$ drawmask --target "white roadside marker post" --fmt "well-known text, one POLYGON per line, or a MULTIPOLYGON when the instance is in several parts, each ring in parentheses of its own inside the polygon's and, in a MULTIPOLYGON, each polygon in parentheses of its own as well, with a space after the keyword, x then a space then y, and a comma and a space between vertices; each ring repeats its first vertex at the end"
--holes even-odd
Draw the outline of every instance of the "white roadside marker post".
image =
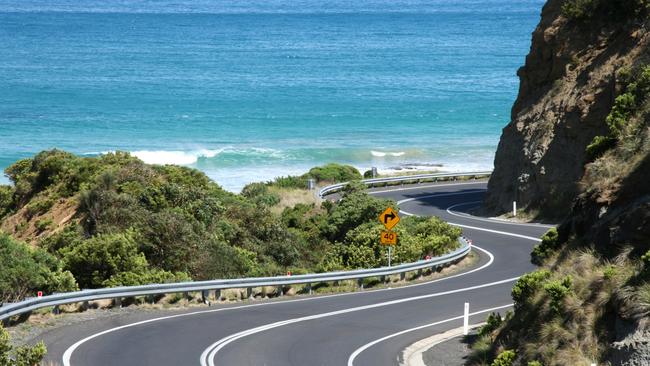
POLYGON ((469 303, 466 302, 464 305, 464 309, 463 328, 463 335, 468 335, 469 331, 469 303))
POLYGON ((513 217, 516 217, 517 213, 517 202, 515 201, 513 201, 513 217))
POLYGON ((388 267, 391 267, 391 258, 392 250, 392 246, 389 245, 388 248, 388 267))

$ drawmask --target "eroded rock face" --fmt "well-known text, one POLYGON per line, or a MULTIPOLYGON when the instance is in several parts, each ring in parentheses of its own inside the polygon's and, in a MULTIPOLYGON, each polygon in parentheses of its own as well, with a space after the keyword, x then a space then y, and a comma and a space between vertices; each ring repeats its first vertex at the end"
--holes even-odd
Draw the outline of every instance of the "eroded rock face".
POLYGON ((611 345, 610 352, 611 355, 609 360, 612 365, 631 366, 643 366, 650 365, 650 330, 642 326, 632 326, 629 333, 622 336, 621 340, 615 342, 611 345))
POLYGON ((541 20, 532 37, 532 47, 524 65, 518 72, 520 79, 520 90, 512 111, 511 122, 504 128, 495 159, 495 170, 489 183, 486 206, 493 213, 500 214, 511 210, 513 200, 517 200, 520 208, 537 211, 548 217, 564 217, 570 209, 574 198, 579 194, 579 182, 584 172, 586 157, 585 149, 595 136, 607 134, 606 117, 610 111, 617 93, 616 72, 623 66, 635 65, 645 52, 648 37, 633 24, 621 25, 606 19, 595 19, 587 26, 567 21, 561 14, 562 0, 549 0, 543 9, 541 20))

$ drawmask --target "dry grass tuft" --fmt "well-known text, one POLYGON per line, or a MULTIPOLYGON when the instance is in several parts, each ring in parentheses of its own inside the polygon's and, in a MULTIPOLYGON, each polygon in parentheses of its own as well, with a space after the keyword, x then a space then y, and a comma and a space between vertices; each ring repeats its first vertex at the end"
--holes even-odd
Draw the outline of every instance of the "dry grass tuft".
POLYGON ((274 194, 277 194, 280 198, 280 202, 272 207, 271 206, 271 211, 277 214, 281 214, 284 209, 287 208, 293 207, 298 204, 308 204, 306 205, 314 204, 314 208, 320 209, 322 200, 317 197, 316 191, 313 191, 301 189, 296 189, 273 187, 269 187, 269 191, 274 194))

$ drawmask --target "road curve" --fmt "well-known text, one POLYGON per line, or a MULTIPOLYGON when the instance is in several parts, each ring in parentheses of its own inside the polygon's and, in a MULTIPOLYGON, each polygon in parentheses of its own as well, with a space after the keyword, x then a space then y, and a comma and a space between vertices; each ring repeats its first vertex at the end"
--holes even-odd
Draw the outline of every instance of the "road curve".
POLYGON ((398 200, 402 214, 435 215, 463 228, 464 235, 473 240, 480 258, 475 267, 455 276, 420 284, 391 289, 323 296, 293 298, 282 301, 263 301, 176 312, 154 313, 140 312, 54 329, 44 334, 44 339, 50 352, 47 360, 72 366, 135 365, 279 365, 311 366, 322 365, 396 365, 401 350, 418 339, 460 326, 463 303, 470 302, 471 323, 482 321, 490 309, 502 309, 510 304, 510 290, 517 276, 534 269, 529 259, 529 252, 549 226, 529 224, 522 225, 483 219, 467 215, 463 212, 478 205, 485 195, 486 182, 465 182, 433 184, 413 187, 372 190, 372 195, 398 200))

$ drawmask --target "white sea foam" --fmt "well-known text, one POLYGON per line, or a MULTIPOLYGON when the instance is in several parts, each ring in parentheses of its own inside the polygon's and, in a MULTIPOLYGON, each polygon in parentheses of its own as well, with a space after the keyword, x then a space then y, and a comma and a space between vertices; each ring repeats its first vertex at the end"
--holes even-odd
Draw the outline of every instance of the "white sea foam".
POLYGON ((147 150, 133 151, 129 153, 134 156, 149 164, 159 164, 161 165, 166 164, 189 165, 196 163, 199 158, 210 158, 214 157, 223 151, 222 149, 215 150, 201 149, 200 150, 184 151, 171 151, 161 150, 153 151, 147 150))
MULTIPOLYGON (((260 157, 279 159, 283 159, 287 157, 282 151, 268 148, 258 148, 254 147, 248 148, 236 148, 228 147, 219 149, 198 149, 182 151, 183 150, 144 150, 130 151, 129 153, 146 163, 162 165, 168 164, 183 165, 192 165, 197 163, 201 159, 208 159, 213 158, 219 155, 233 155, 237 156, 260 157)), ((111 153, 116 152, 113 150, 98 152, 90 152, 82 154, 91 156, 111 153)))
POLYGON ((372 150, 371 153, 373 156, 378 157, 392 156, 393 157, 400 157, 406 154, 405 152, 386 152, 376 151, 372 150))

